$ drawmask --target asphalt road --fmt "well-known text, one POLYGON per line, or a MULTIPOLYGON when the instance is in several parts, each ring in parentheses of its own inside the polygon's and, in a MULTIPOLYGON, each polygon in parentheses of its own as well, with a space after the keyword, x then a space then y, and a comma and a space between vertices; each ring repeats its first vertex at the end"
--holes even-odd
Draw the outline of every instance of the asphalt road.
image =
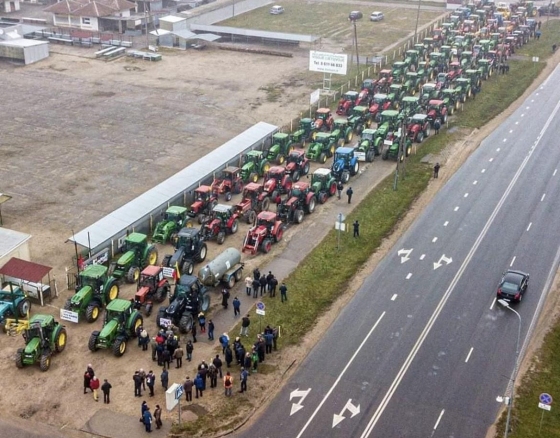
POLYGON ((557 195, 560 183, 560 153, 556 138, 560 129, 560 91, 552 85, 560 79, 559 68, 497 129, 489 136, 446 185, 370 276, 283 389, 253 426, 240 435, 248 437, 444 437, 463 438, 484 437, 501 407, 495 397, 507 393, 514 372, 519 324, 521 320, 520 349, 522 354, 558 265, 560 236, 560 201, 557 195), (510 267, 531 273, 529 288, 522 303, 513 306, 521 319, 495 302, 495 290, 503 271, 510 267))

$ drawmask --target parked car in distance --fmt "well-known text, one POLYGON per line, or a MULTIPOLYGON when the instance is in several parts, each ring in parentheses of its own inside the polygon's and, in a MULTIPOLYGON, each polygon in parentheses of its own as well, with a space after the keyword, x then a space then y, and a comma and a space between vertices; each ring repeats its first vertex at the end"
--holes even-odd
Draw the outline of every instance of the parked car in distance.
POLYGON ((384 15, 382 12, 378 11, 374 11, 370 16, 370 21, 374 22, 383 20, 384 19, 384 15))
POLYGON ((527 289, 529 280, 529 274, 520 271, 512 270, 507 270, 503 275, 503 276, 497 290, 497 298, 513 302, 519 302, 522 300, 523 296, 527 289))
POLYGON ((270 8, 270 14, 274 15, 278 15, 284 13, 284 9, 282 6, 278 5, 275 5, 270 8))

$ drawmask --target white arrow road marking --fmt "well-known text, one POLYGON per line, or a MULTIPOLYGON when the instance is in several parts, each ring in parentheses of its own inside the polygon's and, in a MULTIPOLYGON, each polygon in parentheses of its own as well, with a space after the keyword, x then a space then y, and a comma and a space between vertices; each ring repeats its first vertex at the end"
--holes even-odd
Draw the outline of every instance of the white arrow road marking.
POLYGON ((464 194, 465 199, 467 196, 468 198, 469 193, 468 192, 464 194))
POLYGON ((492 310, 497 300, 497 298, 494 298, 490 307, 490 310, 492 310))
POLYGON ((477 180, 474 180, 473 183, 473 185, 476 185, 477 184, 477 180))
POLYGON ((486 169, 482 169, 481 172, 481 173, 485 173, 486 169))
POLYGON ((290 416, 297 412, 304 407, 302 404, 304 400, 307 396, 311 390, 311 388, 310 388, 306 390, 299 390, 299 388, 297 388, 297 389, 291 392, 290 395, 290 401, 294 398, 300 398, 298 402, 299 403, 292 403, 291 412, 290 411, 290 416))
POLYGON ((397 252, 398 256, 401 256, 401 264, 409 260, 410 259, 410 255, 413 250, 414 249, 401 249, 397 252), (403 255, 403 254, 405 254, 404 258, 403 255))
POLYGON ((435 243, 438 239, 439 238, 435 237, 432 239, 432 243, 435 243))
POLYGON ((341 411, 340 414, 334 414, 333 417, 333 421, 332 426, 333 428, 337 426, 340 422, 342 422, 345 418, 342 414, 347 410, 349 410, 352 414, 350 418, 352 418, 358 414, 360 413, 360 405, 356 406, 355 406, 351 403, 353 399, 349 399, 348 401, 341 411))
POLYGON ((541 203, 545 198, 546 194, 543 194, 541 198, 541 203))
POLYGON ((452 262, 452 258, 451 257, 447 258, 444 253, 440 258, 438 262, 434 262, 434 270, 442 266, 442 262, 445 262, 447 265, 451 263, 452 262))
POLYGON ((459 210, 459 206, 456 206, 454 209, 454 211, 458 211, 459 210))

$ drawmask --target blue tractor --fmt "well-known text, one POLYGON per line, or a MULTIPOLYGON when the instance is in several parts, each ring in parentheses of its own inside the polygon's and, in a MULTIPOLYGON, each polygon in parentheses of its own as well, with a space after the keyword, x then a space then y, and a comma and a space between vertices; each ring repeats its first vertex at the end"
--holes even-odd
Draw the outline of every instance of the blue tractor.
POLYGON ((331 170, 333 175, 337 181, 341 181, 345 184, 349 181, 350 177, 356 175, 359 170, 359 166, 358 157, 355 156, 353 147, 340 147, 335 150, 334 158, 331 170))

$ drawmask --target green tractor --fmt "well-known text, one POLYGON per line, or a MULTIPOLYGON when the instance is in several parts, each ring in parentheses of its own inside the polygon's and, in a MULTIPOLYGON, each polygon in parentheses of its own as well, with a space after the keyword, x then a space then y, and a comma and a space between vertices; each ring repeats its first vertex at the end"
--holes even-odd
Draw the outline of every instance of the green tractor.
POLYGON ((404 84, 405 87, 410 95, 414 96, 419 90, 421 85, 421 78, 417 72, 407 72, 406 75, 406 80, 404 84))
POLYGON ((141 233, 133 232, 128 235, 125 239, 124 244, 121 250, 124 254, 118 259, 116 263, 112 263, 109 269, 109 274, 119 280, 123 279, 128 283, 132 284, 137 282, 140 276, 140 272, 148 265, 156 265, 158 260, 158 252, 155 246, 148 244, 148 240, 146 235, 141 233))
POLYGON ((353 136, 353 131, 352 126, 350 126, 347 119, 335 119, 333 125, 333 129, 330 134, 331 138, 333 138, 337 146, 342 146, 348 143, 352 140, 353 136))
POLYGON ((80 316, 85 316, 87 322, 95 322, 98 318, 101 310, 109 303, 118 297, 119 293, 119 286, 117 280, 113 277, 108 275, 108 268, 102 265, 89 265, 79 275, 77 279, 77 293, 67 300, 64 306, 64 310, 76 313, 73 320, 79 320, 80 316))
POLYGON ((408 70, 408 66, 405 62, 401 61, 398 61, 393 63, 392 68, 392 73, 393 81, 394 83, 401 82, 403 79, 405 74, 408 70))
POLYGON ((471 83, 470 79, 466 78, 459 78, 454 81, 454 89, 458 91, 459 97, 459 101, 462 103, 466 102, 467 98, 470 98, 472 94, 471 83))
POLYGON ((373 162, 375 156, 379 156, 382 148, 383 140, 381 137, 376 134, 378 132, 374 129, 364 129, 362 133, 360 142, 354 153, 354 154, 358 159, 360 161, 373 162))
POLYGON ((337 187, 337 183, 335 178, 332 173, 331 169, 319 168, 312 174, 311 179, 311 190, 315 193, 320 204, 324 204, 328 199, 336 194, 337 187))
POLYGON ((302 118, 300 121, 299 129, 292 134, 292 140, 294 145, 300 145, 304 146, 307 141, 313 140, 317 130, 316 126, 313 119, 309 118, 302 118))
POLYGON ((17 368, 22 368, 27 365, 33 365, 39 362, 41 371, 46 371, 50 368, 51 358, 54 353, 61 353, 65 348, 67 341, 67 336, 66 329, 50 315, 42 315, 38 314, 33 316, 28 322, 28 325, 23 334, 26 343, 25 348, 18 349, 16 354, 15 361, 17 368))
POLYGON ((286 158, 289 154, 294 148, 292 137, 288 134, 284 133, 275 133, 272 138, 272 145, 268 151, 266 159, 270 162, 275 162, 280 165, 285 162, 286 158))
MULTIPOLYGON (((395 160, 399 160, 399 150, 402 136, 401 129, 395 131, 385 138, 383 145, 383 150, 381 155, 383 160, 387 160, 390 158, 395 160)), ((408 157, 412 151, 412 141, 409 137, 405 135, 404 142, 404 146, 403 153, 400 157, 401 162, 404 161, 404 156, 408 157)))
POLYGON ((423 106, 427 104, 430 100, 435 99, 439 99, 441 96, 441 90, 437 86, 436 82, 431 82, 423 85, 421 90, 419 104, 423 106))
POLYGON ((306 152, 306 158, 307 158, 313 161, 317 161, 322 164, 326 162, 328 158, 332 157, 335 151, 336 147, 336 142, 330 133, 317 133, 316 137, 314 142, 310 144, 306 152))
POLYGON ((425 46, 421 43, 418 43, 413 46, 413 47, 418 53, 418 57, 419 61, 426 60, 427 54, 428 53, 425 46))
POLYGON ((476 59, 475 59, 472 51, 464 51, 462 52, 461 53, 460 60, 461 68, 464 69, 476 68, 476 59))
POLYGON ((388 99, 393 103, 393 107, 398 110, 400 106, 402 98, 406 95, 406 90, 403 84, 398 84, 392 83, 389 88, 389 92, 387 94, 388 99))
POLYGON ((257 182, 260 177, 264 176, 265 172, 266 174, 270 168, 270 164, 268 160, 263 151, 256 150, 252 150, 243 155, 243 165, 241 169, 241 177, 244 182, 257 182))
POLYGON ((402 100, 402 104, 400 112, 401 113, 401 117, 405 118, 410 117, 415 114, 421 112, 420 101, 419 97, 409 96, 405 96, 402 100))
POLYGON ((369 128, 372 123, 371 115, 368 107, 364 106, 355 106, 352 110, 351 114, 348 117, 348 124, 359 136, 364 128, 369 128))
POLYGON ((121 299, 114 299, 106 308, 104 323, 101 331, 93 331, 89 339, 88 345, 88 349, 93 352, 99 349, 111 349, 115 357, 120 357, 125 353, 128 340, 137 336, 137 331, 139 327, 143 325, 143 319, 141 313, 135 309, 133 302, 121 299))
POLYGON ((155 242, 165 244, 170 240, 174 240, 176 234, 186 222, 187 212, 187 208, 180 206, 172 206, 168 208, 163 216, 163 220, 157 223, 152 236, 152 242, 155 242))
POLYGON ((455 110, 459 110, 461 94, 460 96, 460 90, 448 88, 443 90, 442 91, 441 98, 448 109, 450 115, 454 115, 455 110))
POLYGON ((480 89, 482 82, 481 76, 479 70, 471 69, 469 69, 463 72, 463 76, 469 79, 470 80, 471 88, 476 87, 480 89))
POLYGON ((440 53, 443 53, 446 60, 448 60, 444 63, 446 64, 451 61, 453 57, 452 48, 452 47, 448 45, 444 45, 440 47, 440 53))
POLYGON ((378 126, 376 134, 380 137, 384 139, 386 138, 389 132, 396 131, 399 127, 401 122, 401 118, 399 112, 395 110, 387 110, 382 112, 380 118, 378 122, 378 126))
POLYGON ((478 63, 478 69, 482 78, 482 79, 487 80, 492 76, 493 70, 493 64, 487 59, 480 59, 478 63))
POLYGON ((420 57, 419 53, 418 51, 414 49, 410 49, 405 52, 404 57, 404 61, 409 67, 414 66, 414 71, 416 71, 420 57))

